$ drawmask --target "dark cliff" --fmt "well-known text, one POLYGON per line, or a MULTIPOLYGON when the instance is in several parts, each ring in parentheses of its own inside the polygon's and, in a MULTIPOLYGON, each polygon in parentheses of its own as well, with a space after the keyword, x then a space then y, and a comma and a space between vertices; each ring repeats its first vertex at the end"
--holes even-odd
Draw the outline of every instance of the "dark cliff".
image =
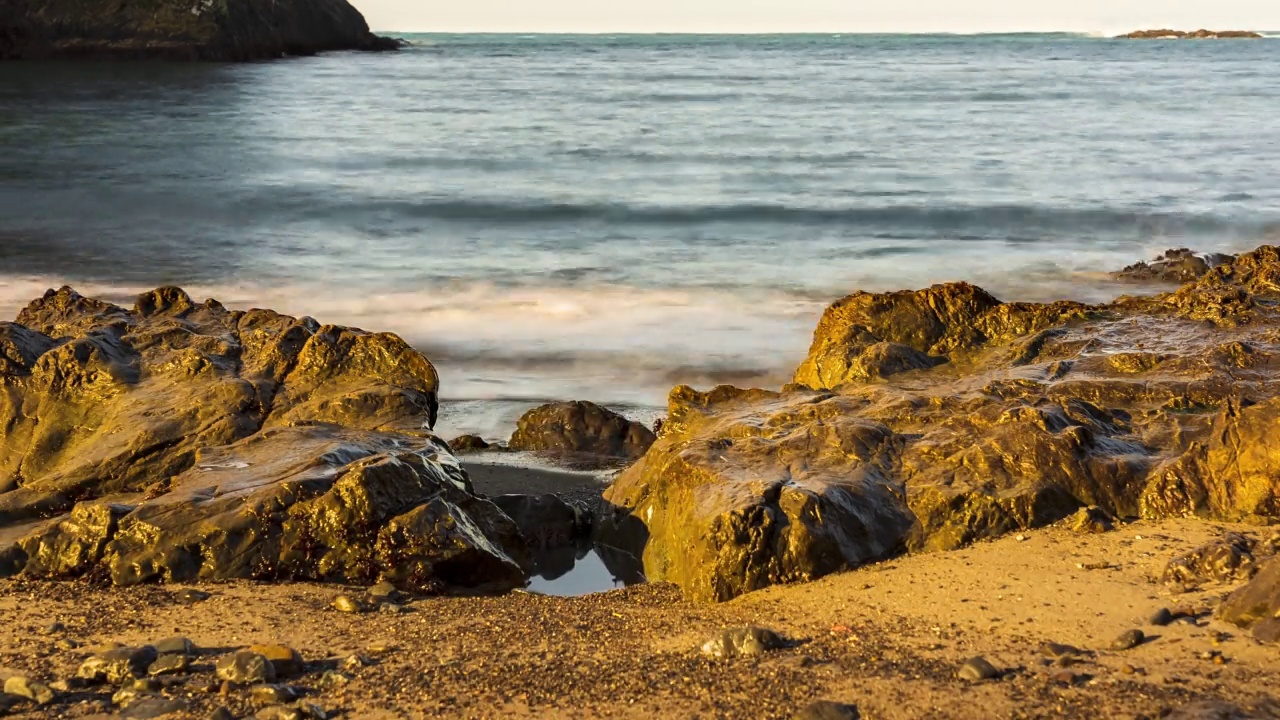
POLYGON ((389 50, 398 47, 397 41, 372 34, 363 16, 345 0, 4 0, 0 5, 0 59, 48 59, 63 58, 246 61, 339 50, 389 50))

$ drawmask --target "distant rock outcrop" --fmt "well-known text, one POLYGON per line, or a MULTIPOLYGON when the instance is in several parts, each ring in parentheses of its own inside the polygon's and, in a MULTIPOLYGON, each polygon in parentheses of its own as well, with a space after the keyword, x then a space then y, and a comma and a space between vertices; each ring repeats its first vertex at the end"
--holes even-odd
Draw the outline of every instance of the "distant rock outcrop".
POLYGON ((584 401, 550 403, 530 410, 519 419, 517 428, 509 441, 509 448, 518 451, 527 451, 556 456, 569 464, 608 465, 636 459, 644 455, 655 440, 655 434, 642 424, 630 420, 606 408, 584 401))
POLYGON ((398 41, 372 34, 362 14, 345 0, 151 0, 147 2, 106 2, 102 0, 5 0, 0 5, 0 59, 94 58, 235 61, 257 60, 338 50, 390 50, 400 46, 398 41))
POLYGON ((1118 36, 1119 39, 1255 39, 1265 37, 1258 33, 1250 31, 1215 31, 1204 29, 1189 32, 1169 29, 1156 29, 1154 30, 1140 30, 1118 36))

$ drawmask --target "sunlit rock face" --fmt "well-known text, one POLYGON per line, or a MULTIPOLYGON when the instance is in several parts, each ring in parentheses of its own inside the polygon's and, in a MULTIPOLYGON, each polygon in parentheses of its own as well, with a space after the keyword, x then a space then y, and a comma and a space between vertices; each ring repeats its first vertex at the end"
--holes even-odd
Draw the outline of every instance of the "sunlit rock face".
POLYGON ((649 579, 672 580, 699 598, 723 600, 767 585, 805 580, 898 552, 951 549, 978 539, 1059 521, 1086 505, 1120 517, 1194 516, 1246 522, 1280 515, 1280 358, 1280 252, 1268 246, 1208 268, 1172 293, 1146 298, 1123 298, 1107 305, 1003 303, 981 289, 962 283, 887 294, 856 293, 833 304, 819 323, 809 355, 781 393, 721 387, 705 394, 677 387, 661 437, 644 458, 619 477, 606 496, 618 509, 613 525, 643 546, 649 579))
POLYGON ((328 580, 359 583, 385 579, 425 590, 515 587, 524 584, 529 555, 514 525, 495 505, 474 495, 467 477, 442 441, 429 432, 436 418, 438 375, 429 361, 395 336, 320 324, 263 310, 233 313, 212 300, 197 304, 181 290, 165 287, 142 296, 131 310, 83 297, 65 288, 35 301, 13 322, 0 327, 0 572, 55 578, 86 575, 123 583, 235 578, 328 580))

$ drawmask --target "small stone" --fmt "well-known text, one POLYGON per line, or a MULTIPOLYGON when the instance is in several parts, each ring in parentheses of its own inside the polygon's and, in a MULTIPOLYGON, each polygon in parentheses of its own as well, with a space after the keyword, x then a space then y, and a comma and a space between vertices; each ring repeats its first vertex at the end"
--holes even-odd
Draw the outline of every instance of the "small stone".
POLYGON ((339 595, 332 603, 332 607, 340 612, 349 613, 363 613, 369 611, 367 605, 347 595, 339 595))
POLYGON ((218 659, 215 665, 216 676, 225 681, 238 684, 249 684, 268 683, 275 680, 275 672, 273 664, 264 655, 246 650, 242 650, 230 655, 224 656, 218 659))
POLYGON ((1073 646, 1052 642, 1046 642, 1041 647, 1041 652, 1047 657, 1058 659, 1078 657, 1087 654, 1085 651, 1073 646))
POLYGON ((68 651, 76 649, 81 645, 74 640, 67 638, 59 638, 54 644, 55 648, 62 651, 68 651))
POLYGON ((331 670, 323 673, 318 682, 319 688, 327 690, 343 686, 349 683, 352 678, 340 672, 331 670))
POLYGON ((121 717, 137 720, 150 720, 156 718, 168 717, 172 715, 184 714, 187 710, 187 704, 181 701, 165 698, 145 698, 131 704, 121 713, 121 717))
POLYGON ((1133 629, 1124 632, 1115 639, 1110 645, 1110 649, 1114 651, 1123 651, 1131 649, 1140 645, 1146 640, 1145 634, 1141 630, 1133 629))
POLYGON ((1000 671, 984 658, 980 656, 971 659, 962 665, 958 672, 958 676, 962 679, 971 682, 976 682, 994 679, 1000 676, 1000 671))
POLYGON ((1050 679, 1052 683, 1069 686, 1074 685, 1081 677, 1074 672, 1069 670, 1064 670, 1053 674, 1050 679))
POLYGON ((701 648, 702 654, 716 658, 732 658, 742 656, 754 656, 786 647, 787 643, 780 635, 769 629, 756 626, 750 626, 726 630, 704 643, 701 648))
POLYGON ((807 706, 793 716, 793 720, 859 720, 861 716, 856 706, 829 701, 816 701, 807 706))
POLYGON ((367 646, 366 649, 371 655, 385 655, 391 653, 396 647, 387 641, 378 641, 367 646))
POLYGON ((1015 536, 1015 540, 1019 542, 1024 542, 1028 540, 1028 536, 1023 534, 1019 534, 1015 536))
POLYGON ((194 589, 187 588, 177 591, 174 595, 175 600, 185 604, 192 604, 204 601, 211 597, 209 593, 194 589))
POLYGON ((375 661, 367 656, 357 654, 350 656, 344 660, 342 667, 349 672, 354 672, 365 667, 373 665, 375 661))
POLYGON ((305 720, 305 717, 299 709, 292 707, 277 705, 264 708, 258 711, 254 716, 257 720, 305 720))
POLYGON ((304 701, 299 701, 296 706, 304 718, 308 718, 311 720, 328 720, 329 713, 319 706, 314 704, 308 703, 304 701))
POLYGON ((267 658, 272 664, 277 677, 294 677, 304 672, 304 662, 300 653, 295 649, 281 645, 255 645, 248 648, 249 652, 257 653, 267 658))
POLYGON ((1154 626, 1168 626, 1174 619, 1172 612, 1167 608, 1161 608, 1149 617, 1148 624, 1154 626))
POLYGON ((264 684, 254 686, 250 692, 251 701, 256 705, 282 705, 298 699, 299 695, 295 689, 285 685, 264 684))
POLYGON ((1078 534, 1100 534, 1112 531, 1114 527, 1114 518, 1104 510, 1095 506, 1081 508, 1070 520, 1070 526, 1072 531, 1078 534))
POLYGON ((370 599, 377 603, 388 602, 397 602, 401 599, 401 594, 397 588, 392 584, 388 582, 381 582, 369 588, 366 592, 370 599))
POLYGON ((1131 665, 1125 664, 1121 666, 1120 671, 1122 674, 1129 675, 1133 675, 1136 673, 1136 669, 1131 665))
POLYGON ((229 709, 224 706, 220 706, 214 710, 210 716, 210 720, 237 720, 234 714, 229 709))
POLYGON ((3 684, 4 693, 28 699, 40 705, 51 703, 55 698, 54 690, 43 683, 20 676, 11 676, 3 684))
POLYGON ((159 657, 153 646, 117 647, 100 652, 85 660, 77 671, 77 677, 92 682, 104 682, 115 684, 132 677, 140 677, 146 674, 147 669, 159 657))
POLYGON ((55 622, 43 628, 43 633, 47 635, 52 635, 60 633, 66 630, 66 626, 60 622, 55 622))
POLYGON ((131 687, 125 687, 116 691, 112 696, 112 702, 117 705, 122 707, 126 707, 138 700, 149 695, 145 690, 141 690, 131 687))
POLYGON ((176 654, 163 655, 148 667, 148 675, 155 676, 182 674, 189 669, 190 661, 186 655, 176 654))
POLYGON ((388 602, 380 604, 380 611, 387 614, 403 614, 410 610, 406 607, 399 604, 388 602))
POLYGON ((160 656, 171 655, 195 656, 197 650, 196 646, 189 638, 183 637, 170 637, 153 644, 160 656))

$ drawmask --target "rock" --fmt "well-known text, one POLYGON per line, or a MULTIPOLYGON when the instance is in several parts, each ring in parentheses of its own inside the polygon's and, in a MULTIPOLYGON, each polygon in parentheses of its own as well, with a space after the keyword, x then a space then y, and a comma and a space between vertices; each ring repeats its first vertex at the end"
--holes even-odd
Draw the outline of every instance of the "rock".
POLYGON ((1000 671, 996 668, 983 657, 974 657, 963 664, 958 672, 958 678, 971 682, 976 682, 994 679, 1000 677, 1000 671))
POLYGON ((1071 686, 1088 678, 1087 676, 1068 670, 1061 670, 1050 675, 1050 682, 1061 685, 1071 686))
POLYGON ((0 60, 29 59, 93 59, 134 60, 138 59, 236 61, 259 60, 337 50, 391 50, 399 47, 398 41, 372 35, 362 15, 345 0, 293 0, 273 3, 233 2, 192 6, 168 0, 144 7, 129 5, 110 10, 93 3, 60 3, 53 0, 8 0, 0 25, 0 60))
POLYGON ((1109 532, 1114 529, 1114 518, 1099 507, 1089 507, 1080 509, 1069 521, 1071 530, 1078 534, 1099 534, 1109 532))
POLYGON ((237 720, 236 716, 227 708, 224 706, 220 706, 213 711, 210 716, 210 720, 237 720))
POLYGON ((1258 33, 1250 31, 1214 31, 1202 29, 1192 32, 1166 29, 1136 31, 1119 36, 1118 39, 1259 39, 1265 37, 1258 33))
POLYGON ((1269 449, 1280 420, 1280 384, 1273 381, 1280 359, 1274 340, 1280 333, 1280 249, 1264 246, 1219 265, 1169 294, 1123 298, 1106 305, 1006 303, 971 285, 955 283, 909 292, 852 294, 828 307, 791 385, 778 392, 720 387, 704 393, 683 386, 672 391, 663 432, 644 457, 617 477, 604 496, 614 506, 599 519, 610 544, 640 553, 649 580, 676 582, 690 598, 722 601, 764 586, 809 580, 900 553, 954 549, 984 538, 1017 533, 1063 521, 1085 507, 1115 518, 1199 518, 1266 523, 1280 515, 1280 456, 1269 449), (869 377, 866 362, 882 356, 887 342, 929 357, 934 366, 869 377))
POLYGON ((701 647, 702 654, 715 658, 722 659, 760 655, 770 651, 781 649, 787 646, 786 641, 774 631, 761 627, 751 626, 726 630, 705 642, 701 647))
POLYGON ((1149 283, 1153 282, 1177 284, 1197 280, 1213 268, 1234 261, 1234 256, 1213 253, 1201 256, 1186 248, 1168 250, 1151 262, 1139 262, 1111 275, 1119 280, 1149 283))
POLYGON ((508 445, 511 450, 544 453, 560 456, 570 461, 582 461, 589 465, 636 459, 644 455, 655 439, 653 432, 640 423, 631 421, 612 411, 589 402, 578 401, 546 404, 527 412, 521 417, 508 445))
POLYGON ((174 594, 174 598, 179 602, 190 605, 206 600, 210 597, 209 593, 194 589, 187 588, 178 591, 174 594))
POLYGON ((494 504, 512 519, 526 543, 535 555, 535 568, 541 569, 536 557, 541 551, 573 546, 581 540, 590 539, 593 527, 593 518, 589 509, 555 495, 505 495, 492 498, 494 504))
POLYGON ((331 604, 332 607, 340 612, 349 613, 363 613, 368 612, 372 609, 369 604, 347 595, 338 595, 331 604))
POLYGON ((348 657, 344 660, 341 666, 343 669, 351 673, 357 672, 361 669, 375 664, 375 660, 369 657, 360 654, 356 654, 348 657))
POLYGON ((256 705, 282 705, 298 699, 299 694, 293 687, 283 685, 264 684, 252 687, 250 691, 251 701, 256 705))
MULTIPOLYGON (((35 301, 19 315, 20 324, 0 323, 0 345, 17 344, 0 371, 6 392, 0 398, 0 527, 48 518, 0 553, 0 573, 44 578, 105 577, 118 585, 236 579, 329 581, 371 585, 388 566, 405 572, 391 581, 429 593, 523 588, 532 560, 515 526, 491 503, 475 495, 464 470, 429 429, 436 417, 438 377, 432 364, 396 336, 318 324, 262 310, 232 313, 213 300, 198 304, 177 288, 163 288, 141 296, 132 310, 85 298, 66 288, 35 301), (138 498, 125 505, 109 501, 123 493, 138 498)), ((206 594, 188 589, 174 595, 179 602, 194 602, 206 594)))
POLYGON ((1184 705, 1173 710, 1164 716, 1165 720, 1256 720, 1259 716, 1248 713, 1238 706, 1222 701, 1199 701, 1184 705))
POLYGON ((1253 539, 1238 533, 1228 533, 1223 537, 1197 548, 1182 556, 1172 559, 1167 565, 1162 576, 1162 582, 1183 585, 1192 585, 1203 581, 1230 582, 1249 579, 1258 570, 1252 552, 1256 543, 1253 539))
POLYGON ((860 716, 857 706, 828 701, 816 701, 807 706, 793 716, 793 720, 859 720, 860 716))
POLYGON ((296 705, 290 706, 280 705, 264 708, 255 715, 256 720, 327 720, 329 714, 318 706, 300 700, 296 705))
POLYGON ((351 681, 350 677, 340 672, 330 670, 323 673, 318 682, 318 687, 323 690, 328 690, 344 686, 351 681))
POLYGON ((260 654, 246 650, 242 650, 233 654, 220 657, 215 664, 216 676, 220 679, 229 682, 243 685, 269 683, 275 680, 275 673, 274 666, 269 659, 260 654))
POLYGON ((188 638, 179 636, 167 638, 157 642, 153 645, 160 656, 172 655, 193 656, 197 653, 197 646, 188 638))
POLYGON ((188 669, 190 665, 190 661, 187 655, 183 654, 170 654, 163 655, 149 666, 147 673, 152 676, 172 675, 185 673, 188 669))
POLYGON ((7 694, 28 699, 39 705, 45 705, 51 703, 55 698, 55 693, 48 685, 22 676, 10 676, 3 684, 3 692, 7 694))
POLYGON ((1110 644, 1109 649, 1115 651, 1123 651, 1128 650, 1143 644, 1146 640, 1146 635, 1140 630, 1132 629, 1122 633, 1110 644))
POLYGON ((1174 617, 1171 611, 1167 608, 1160 608, 1151 615, 1147 621, 1149 625, 1161 627, 1166 626, 1173 622, 1174 617))
POLYGON ((188 708, 187 704, 181 700, 164 698, 145 698, 129 704, 122 713, 120 717, 142 720, 184 715, 188 708))
POLYGON ((144 677, 150 665, 157 660, 158 654, 152 645, 138 647, 118 647, 106 649, 96 653, 84 661, 75 676, 88 682, 118 684, 127 679, 144 677))
POLYGON ((267 645, 251 645, 246 651, 262 655, 272 664, 276 678, 289 678, 302 674, 305 668, 303 659, 300 653, 294 649, 286 646, 265 644, 267 645))
POLYGON ((1045 642, 1040 649, 1042 654, 1051 659, 1060 660, 1066 658, 1073 658, 1083 656, 1089 654, 1085 650, 1069 645, 1052 642, 1045 642))
POLYGON ((476 435, 463 435, 448 442, 450 450, 456 455, 470 454, 480 452, 491 449, 493 446, 482 438, 476 435))
POLYGON ((392 602, 396 602, 401 599, 402 594, 392 583, 383 582, 370 587, 366 592, 371 601, 377 603, 392 602))
POLYGON ((1252 580, 1232 592, 1216 611, 1217 618, 1240 627, 1253 630, 1254 638, 1264 642, 1276 642, 1280 629, 1278 621, 1280 617, 1280 556, 1266 562, 1252 580))

